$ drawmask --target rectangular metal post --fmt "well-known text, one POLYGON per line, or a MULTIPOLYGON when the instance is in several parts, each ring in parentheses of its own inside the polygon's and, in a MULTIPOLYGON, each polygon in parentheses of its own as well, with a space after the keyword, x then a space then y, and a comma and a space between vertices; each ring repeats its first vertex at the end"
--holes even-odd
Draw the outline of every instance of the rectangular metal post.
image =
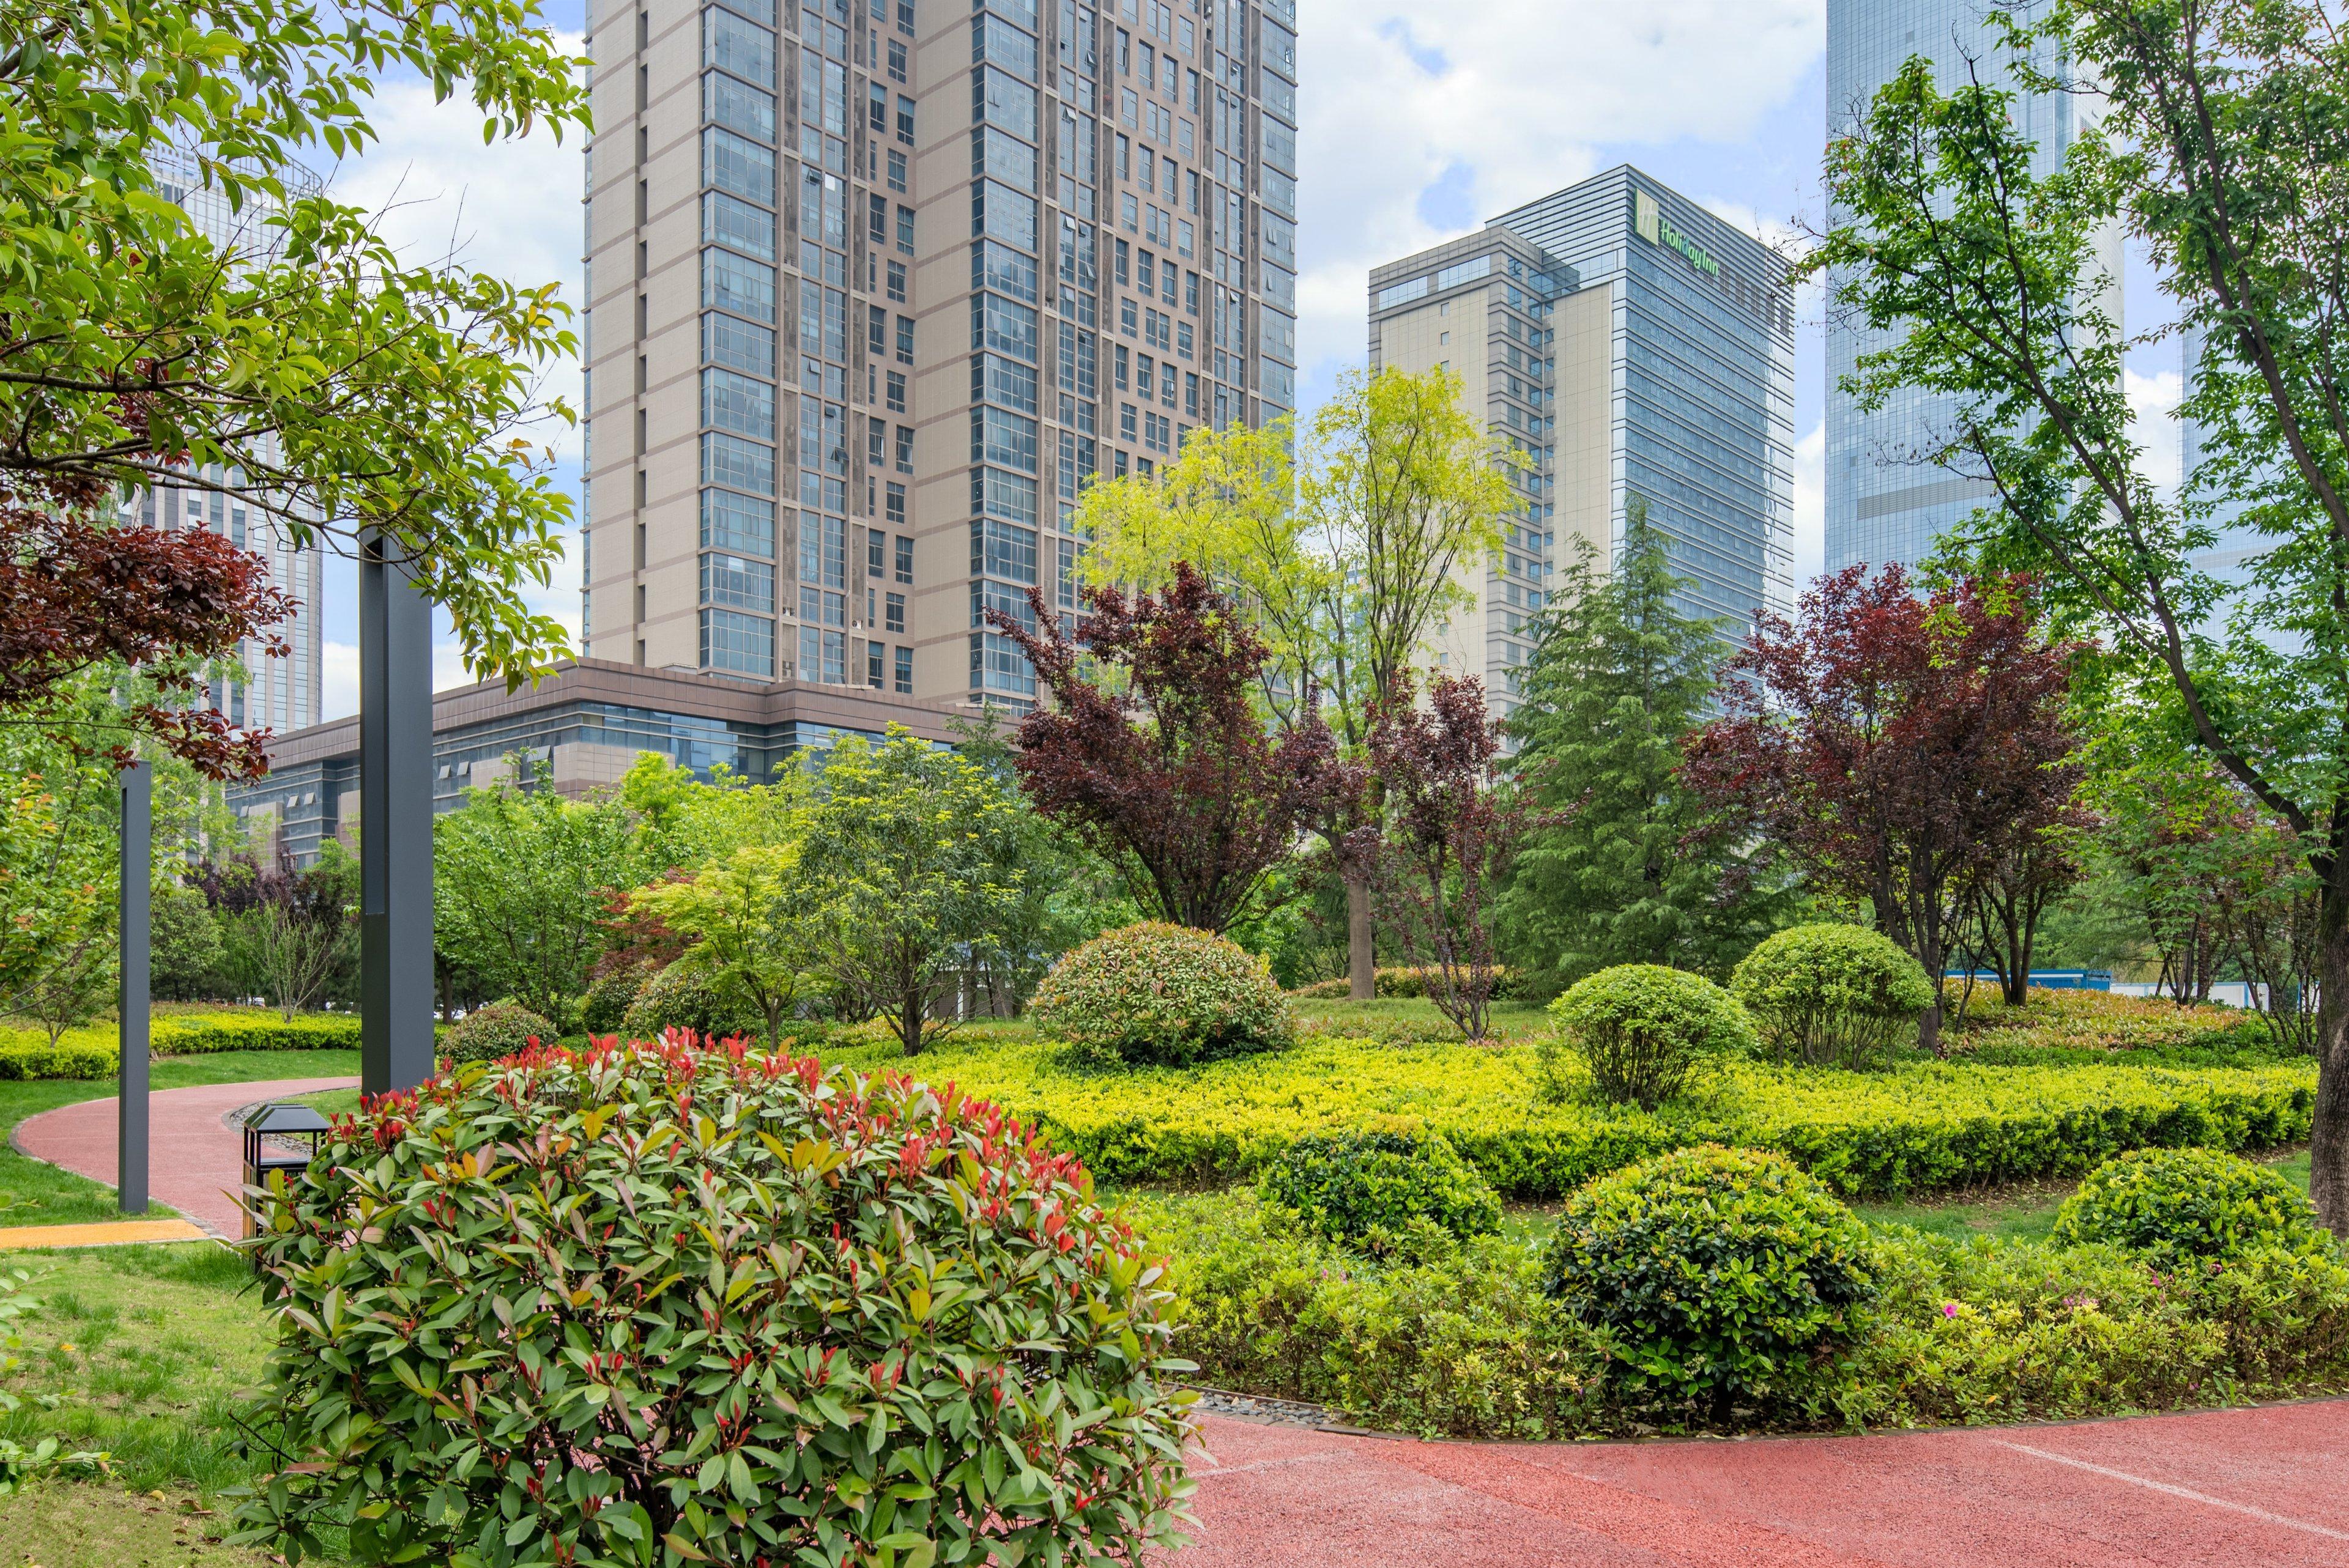
POLYGON ((144 1213, 149 1207, 150 991, 151 765, 140 760, 121 770, 119 1001, 118 1189, 120 1211, 129 1214, 144 1213))
POLYGON ((433 1071, 432 759, 431 605, 415 585, 414 570, 372 530, 362 538, 360 567, 360 855, 362 865, 361 969, 362 1089, 369 1094, 415 1087, 433 1071))

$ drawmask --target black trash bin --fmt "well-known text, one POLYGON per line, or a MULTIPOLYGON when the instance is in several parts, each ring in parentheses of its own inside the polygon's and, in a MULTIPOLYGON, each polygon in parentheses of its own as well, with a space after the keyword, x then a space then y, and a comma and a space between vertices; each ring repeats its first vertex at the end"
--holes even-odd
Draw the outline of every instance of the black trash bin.
MULTIPOLYGON (((329 1122, 307 1106, 272 1103, 264 1105, 248 1116, 243 1125, 243 1181, 248 1186, 264 1186, 272 1171, 293 1172, 306 1169, 315 1154, 321 1136, 331 1129, 329 1122), (299 1149, 286 1147, 294 1139, 306 1139, 306 1147, 299 1149)), ((249 1201, 243 1207, 243 1237, 249 1241, 258 1233, 255 1215, 249 1201)))

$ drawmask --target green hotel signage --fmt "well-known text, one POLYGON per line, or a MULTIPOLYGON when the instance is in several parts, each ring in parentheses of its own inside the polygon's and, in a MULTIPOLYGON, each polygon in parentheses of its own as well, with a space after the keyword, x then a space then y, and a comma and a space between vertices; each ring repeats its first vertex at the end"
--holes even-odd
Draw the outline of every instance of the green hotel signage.
POLYGON ((1720 274, 1719 263, 1709 253, 1682 234, 1662 214, 1655 198, 1647 192, 1634 191, 1634 219, 1636 232, 1646 241, 1677 251, 1695 270, 1717 278, 1720 274))

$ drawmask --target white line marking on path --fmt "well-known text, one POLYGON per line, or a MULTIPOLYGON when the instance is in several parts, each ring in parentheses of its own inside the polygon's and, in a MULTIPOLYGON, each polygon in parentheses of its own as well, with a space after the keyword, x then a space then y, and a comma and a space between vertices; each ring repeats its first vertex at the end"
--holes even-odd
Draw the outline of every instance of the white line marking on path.
POLYGON ((2004 1440, 1993 1439, 2000 1447, 2199 1503, 2243 1514, 2265 1522, 2334 1540, 2349 1541, 2349 1532, 2279 1514, 2050 1451, 2004 1440))

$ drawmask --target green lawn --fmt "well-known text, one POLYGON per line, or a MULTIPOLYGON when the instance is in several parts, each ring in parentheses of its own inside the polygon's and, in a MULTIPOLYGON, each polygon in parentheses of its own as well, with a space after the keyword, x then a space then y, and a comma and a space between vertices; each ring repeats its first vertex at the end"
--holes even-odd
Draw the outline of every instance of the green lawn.
MULTIPOLYGON (((79 1101, 110 1097, 115 1091, 114 1079, 0 1081, 0 1212, 8 1224, 59 1224, 109 1220, 118 1217, 115 1196, 109 1188, 17 1154, 4 1142, 17 1122, 38 1112, 79 1101)), ((159 1059, 150 1066, 150 1087, 157 1090, 211 1084, 353 1075, 358 1071, 358 1052, 345 1050, 232 1052, 159 1059)), ((165 1215, 171 1211, 157 1203, 152 1212, 165 1215)), ((0 1568, 20 1567, 0 1557, 0 1568)))

